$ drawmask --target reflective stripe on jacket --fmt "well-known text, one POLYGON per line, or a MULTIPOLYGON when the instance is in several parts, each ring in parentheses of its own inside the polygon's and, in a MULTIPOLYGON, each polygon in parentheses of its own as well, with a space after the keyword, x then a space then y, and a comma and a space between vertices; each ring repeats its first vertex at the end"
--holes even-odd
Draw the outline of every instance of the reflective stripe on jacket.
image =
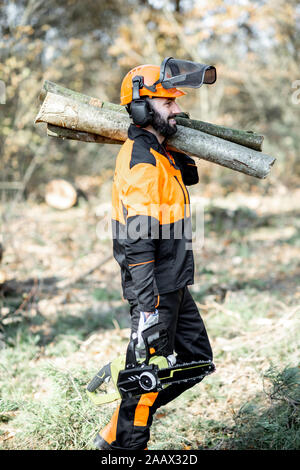
POLYGON ((194 263, 191 245, 192 229, 189 196, 186 185, 198 183, 198 172, 194 160, 188 156, 177 152, 168 152, 159 143, 155 135, 143 129, 131 124, 128 131, 128 138, 122 146, 117 158, 112 193, 112 219, 114 256, 121 268, 121 276, 124 298, 130 299, 137 298, 140 311, 155 311, 155 297, 159 294, 176 290, 194 282, 194 263))

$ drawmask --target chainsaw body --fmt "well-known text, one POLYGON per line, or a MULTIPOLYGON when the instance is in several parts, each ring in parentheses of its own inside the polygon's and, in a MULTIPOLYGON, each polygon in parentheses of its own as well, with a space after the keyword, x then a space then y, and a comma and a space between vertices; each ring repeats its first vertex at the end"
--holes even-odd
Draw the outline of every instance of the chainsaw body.
POLYGON ((161 355, 166 348, 168 341, 168 336, 167 331, 163 328, 161 323, 152 326, 142 333, 146 349, 146 358, 144 362, 140 363, 136 360, 135 347, 138 339, 131 339, 127 349, 126 355, 121 356, 105 366, 95 376, 87 387, 87 394, 95 404, 99 405, 119 399, 124 399, 152 392, 159 392, 171 384, 177 384, 185 382, 198 382, 207 375, 215 372, 215 365, 210 361, 195 361, 188 363, 180 363, 170 366, 166 357, 161 355), (95 392, 103 383, 108 382, 111 378, 116 388, 116 392, 108 394, 101 394, 95 392), (158 331, 160 336, 149 344, 148 338, 153 336, 158 331))

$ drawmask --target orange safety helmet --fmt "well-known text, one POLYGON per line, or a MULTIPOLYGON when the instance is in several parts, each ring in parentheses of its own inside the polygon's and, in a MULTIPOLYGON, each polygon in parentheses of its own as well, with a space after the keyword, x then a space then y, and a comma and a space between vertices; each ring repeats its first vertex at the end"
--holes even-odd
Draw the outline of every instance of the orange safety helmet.
POLYGON ((132 79, 137 76, 143 77, 144 83, 142 87, 139 90, 140 97, 144 96, 155 97, 173 98, 177 98, 186 94, 186 93, 176 88, 171 88, 167 89, 162 86, 162 83, 159 83, 161 67, 159 66, 147 64, 136 67, 127 73, 122 82, 121 89, 120 97, 121 105, 126 105, 132 102, 133 96, 133 84, 132 79))

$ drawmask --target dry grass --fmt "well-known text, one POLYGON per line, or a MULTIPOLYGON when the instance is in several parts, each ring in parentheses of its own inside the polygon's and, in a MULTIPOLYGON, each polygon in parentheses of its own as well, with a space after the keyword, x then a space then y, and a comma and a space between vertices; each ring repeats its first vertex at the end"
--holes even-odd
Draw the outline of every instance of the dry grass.
MULTIPOLYGON (((115 404, 97 410, 85 400, 84 386, 98 368, 125 350, 129 336, 128 304, 121 298, 119 268, 112 259, 82 280, 63 289, 57 288, 57 282, 74 278, 108 255, 112 248, 110 239, 100 240, 95 233, 101 210, 97 201, 89 201, 65 212, 58 212, 42 204, 19 204, 10 214, 8 206, 0 208, 6 212, 6 223, 2 230, 2 240, 5 250, 0 268, 2 277, 13 288, 12 280, 17 281, 15 292, 2 291, 0 309, 3 326, 0 375, 1 395, 0 447, 5 448, 92 448, 92 435, 108 420, 115 404), (62 414, 64 403, 68 404, 68 414, 62 414), (41 408, 49 413, 41 418, 41 408), (57 426, 61 418, 61 429, 57 426)), ((254 400, 268 406, 264 375, 272 364, 280 369, 299 364, 299 244, 298 192, 268 196, 235 194, 209 201, 215 206, 232 211, 244 206, 256 211, 257 219, 250 219, 245 227, 238 227, 224 213, 216 226, 215 219, 208 219, 204 249, 196 254, 196 282, 192 290, 207 327, 215 355, 217 372, 157 413, 153 426, 150 448, 225 448, 240 408, 254 400)))

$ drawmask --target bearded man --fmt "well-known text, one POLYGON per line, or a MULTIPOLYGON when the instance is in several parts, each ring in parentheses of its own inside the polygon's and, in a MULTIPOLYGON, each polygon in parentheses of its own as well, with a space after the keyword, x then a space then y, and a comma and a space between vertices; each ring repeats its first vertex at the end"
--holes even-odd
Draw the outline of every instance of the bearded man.
MULTIPOLYGON (((177 132, 175 116, 182 111, 175 100, 186 93, 175 87, 164 88, 160 82, 160 66, 144 65, 131 70, 124 78, 121 89, 121 104, 125 106, 133 121, 128 130, 128 137, 117 156, 112 193, 113 250, 115 258, 120 265, 123 297, 129 301, 131 320, 131 338, 137 338, 136 354, 139 360, 143 360, 145 349, 142 332, 150 326, 162 322, 169 335, 162 354, 168 359, 170 364, 212 359, 212 351, 202 318, 188 288, 194 281, 194 263, 191 245, 191 216, 189 195, 186 186, 196 184, 198 180, 198 172, 194 160, 185 154, 167 151, 166 140, 177 132)), ((111 450, 130 449, 135 450, 146 449, 150 434, 150 428, 155 411, 201 380, 185 383, 173 384, 158 392, 146 393, 138 397, 123 398, 108 424, 97 435, 94 442, 97 448, 111 450)))

